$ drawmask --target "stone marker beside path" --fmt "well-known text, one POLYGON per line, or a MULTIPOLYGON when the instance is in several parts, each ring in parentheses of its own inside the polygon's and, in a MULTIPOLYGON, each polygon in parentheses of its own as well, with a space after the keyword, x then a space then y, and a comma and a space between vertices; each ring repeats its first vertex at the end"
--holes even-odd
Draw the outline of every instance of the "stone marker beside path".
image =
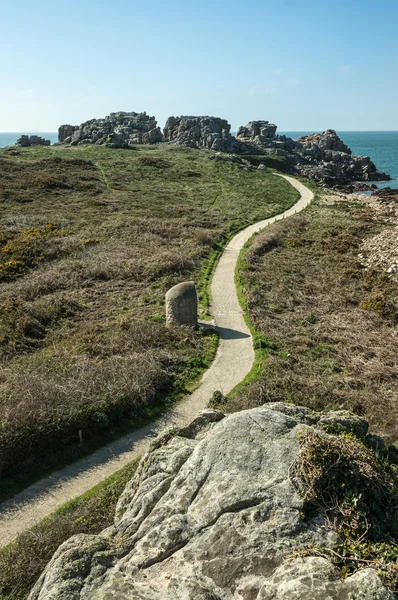
POLYGON ((166 320, 167 326, 175 326, 184 325, 196 328, 198 320, 197 322, 198 303, 195 283, 192 281, 177 284, 166 293, 166 320))

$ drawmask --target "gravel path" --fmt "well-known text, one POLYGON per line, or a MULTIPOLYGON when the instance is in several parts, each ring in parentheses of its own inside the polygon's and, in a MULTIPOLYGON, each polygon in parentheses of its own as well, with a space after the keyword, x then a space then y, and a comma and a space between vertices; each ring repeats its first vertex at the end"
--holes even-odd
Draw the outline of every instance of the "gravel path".
POLYGON ((22 531, 31 527, 67 501, 80 495, 131 461, 144 453, 150 440, 166 427, 185 424, 191 421, 201 409, 205 408, 214 391, 219 390, 225 395, 245 377, 252 367, 254 356, 250 332, 244 320, 235 289, 234 275, 237 259, 242 248, 252 235, 272 223, 300 211, 312 201, 314 195, 308 188, 293 178, 286 176, 282 176, 301 193, 301 197, 293 207, 278 216, 262 221, 248 227, 236 235, 224 250, 217 267, 211 284, 212 302, 211 311, 220 334, 220 345, 213 364, 206 372, 199 387, 189 396, 177 404, 154 422, 102 448, 90 455, 58 471, 30 486, 10 500, 0 505, 0 548, 10 542, 22 531))

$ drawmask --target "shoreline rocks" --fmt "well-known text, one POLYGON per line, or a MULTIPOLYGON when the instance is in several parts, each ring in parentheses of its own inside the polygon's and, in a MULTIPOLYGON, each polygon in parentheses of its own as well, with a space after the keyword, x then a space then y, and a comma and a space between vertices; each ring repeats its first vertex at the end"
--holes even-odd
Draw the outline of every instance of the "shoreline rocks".
POLYGON ((205 409, 186 427, 170 430, 152 442, 149 450, 142 459, 133 478, 126 487, 118 502, 114 525, 97 535, 77 535, 62 544, 46 568, 29 596, 29 600, 87 600, 95 598, 117 598, 121 600, 224 600, 233 598, 249 600, 282 600, 288 598, 317 598, 365 600, 392 600, 393 594, 384 587, 375 570, 370 568, 358 571, 345 579, 326 557, 292 558, 298 550, 316 545, 332 549, 339 539, 322 513, 303 520, 304 503, 291 478, 291 466, 299 459, 301 435, 311 432, 328 439, 337 437, 324 431, 334 427, 361 437, 366 436, 368 424, 364 419, 343 411, 316 413, 306 408, 280 403, 273 403, 227 416, 218 410, 205 409))
POLYGON ((385 226, 380 232, 373 236, 368 237, 362 242, 358 257, 361 263, 368 267, 372 267, 385 272, 395 281, 398 281, 398 189, 384 188, 374 192, 369 196, 363 197, 363 201, 374 211, 374 217, 378 222, 385 221, 385 226))
POLYGON ((29 135, 22 135, 15 144, 16 147, 25 147, 40 146, 38 145, 45 146, 51 146, 51 141, 39 136, 35 135, 27 136, 29 135))

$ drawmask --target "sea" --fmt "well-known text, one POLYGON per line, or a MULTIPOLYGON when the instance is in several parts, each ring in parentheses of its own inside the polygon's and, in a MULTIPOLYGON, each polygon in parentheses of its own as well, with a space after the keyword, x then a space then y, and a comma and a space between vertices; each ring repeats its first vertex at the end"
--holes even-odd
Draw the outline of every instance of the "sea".
POLYGON ((0 148, 3 148, 7 146, 14 145, 18 138, 22 135, 37 135, 51 141, 52 144, 58 142, 58 136, 57 132, 25 132, 21 133, 15 132, 0 133, 0 148))
MULTIPOLYGON (((378 170, 388 173, 391 177, 393 181, 383 182, 375 182, 378 187, 388 187, 398 188, 398 131, 361 131, 357 132, 353 131, 337 131, 338 135, 348 147, 350 147, 354 155, 364 155, 369 156, 375 164, 378 170)), ((20 133, 0 133, 0 148, 10 145, 13 145, 22 134, 20 133)), ((31 135, 35 134, 50 140, 54 144, 57 140, 57 132, 25 132, 26 134, 31 135)), ((315 131, 284 131, 279 133, 295 139, 304 135, 309 135, 315 131)))

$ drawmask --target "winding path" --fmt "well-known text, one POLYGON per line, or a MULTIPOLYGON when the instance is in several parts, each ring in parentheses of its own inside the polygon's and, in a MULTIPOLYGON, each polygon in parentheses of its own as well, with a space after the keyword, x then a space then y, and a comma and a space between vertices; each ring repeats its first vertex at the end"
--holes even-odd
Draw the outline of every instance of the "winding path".
POLYGON ((0 547, 9 543, 22 531, 31 527, 69 500, 78 496, 91 488, 126 464, 144 453, 148 445, 149 440, 166 427, 183 425, 191 421, 198 411, 206 407, 209 400, 215 390, 219 390, 225 395, 242 381, 252 368, 254 357, 251 334, 244 320, 242 310, 239 304, 234 281, 235 269, 240 251, 253 234, 278 220, 290 216, 306 207, 313 200, 313 193, 305 186, 293 178, 281 175, 285 179, 300 192, 300 198, 294 206, 281 214, 248 227, 236 235, 225 248, 214 274, 211 286, 212 300, 212 313, 220 335, 220 344, 214 361, 203 377, 201 384, 191 395, 177 404, 154 422, 102 448, 90 455, 56 472, 32 485, 0 506, 0 547))

